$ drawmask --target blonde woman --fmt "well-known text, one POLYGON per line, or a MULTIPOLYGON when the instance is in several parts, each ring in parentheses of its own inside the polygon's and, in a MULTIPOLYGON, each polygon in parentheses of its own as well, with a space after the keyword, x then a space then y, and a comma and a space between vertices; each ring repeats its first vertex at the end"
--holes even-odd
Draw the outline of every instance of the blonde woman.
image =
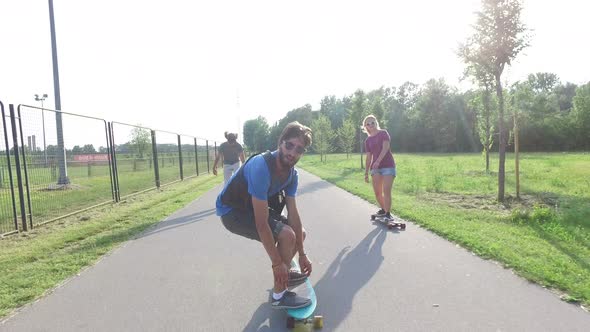
POLYGON ((376 199, 380 207, 380 211, 377 211, 376 216, 382 217, 389 222, 394 220, 390 213, 391 209, 391 194, 394 180, 396 176, 396 164, 390 149, 390 136, 386 129, 380 129, 378 121, 374 115, 368 115, 363 121, 363 131, 368 134, 365 144, 366 157, 365 182, 369 183, 369 174, 371 175, 373 187, 376 199))

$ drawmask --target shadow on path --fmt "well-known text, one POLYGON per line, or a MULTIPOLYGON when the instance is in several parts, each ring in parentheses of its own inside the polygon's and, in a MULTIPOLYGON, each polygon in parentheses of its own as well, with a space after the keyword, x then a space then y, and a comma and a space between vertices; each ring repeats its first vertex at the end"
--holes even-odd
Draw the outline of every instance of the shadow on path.
POLYGON ((169 219, 165 220, 142 233, 137 238, 147 237, 155 234, 161 232, 183 226, 200 221, 211 215, 215 214, 216 210, 215 208, 205 210, 196 212, 192 214, 169 219))
MULTIPOLYGON (((318 305, 315 314, 324 316, 324 327, 321 331, 329 331, 336 330, 341 322, 346 318, 351 311, 354 298, 358 291, 365 286, 378 270, 384 260, 382 252, 382 247, 388 233, 381 226, 372 231, 351 251, 349 246, 343 248, 335 259, 326 270, 324 276, 313 286, 318 298, 318 305)), ((261 304, 253 314, 251 319, 242 331, 271 331, 286 330, 286 315, 283 310, 272 309, 268 302, 261 304), (269 318, 269 323, 261 326, 269 318)))
POLYGON ((298 196, 303 194, 310 193, 324 189, 334 187, 334 185, 326 181, 314 181, 316 182, 307 183, 302 186, 298 188, 297 193, 298 196))
POLYGON ((347 253, 350 247, 343 248, 337 257, 328 268, 322 279, 315 284, 314 288, 318 297, 318 306, 316 310, 316 314, 324 316, 324 331, 332 330, 336 330, 341 322, 346 318, 351 311, 354 298, 360 289, 362 289, 379 269, 384 260, 382 252, 382 247, 387 235, 387 231, 380 227, 372 231, 351 251, 347 253))

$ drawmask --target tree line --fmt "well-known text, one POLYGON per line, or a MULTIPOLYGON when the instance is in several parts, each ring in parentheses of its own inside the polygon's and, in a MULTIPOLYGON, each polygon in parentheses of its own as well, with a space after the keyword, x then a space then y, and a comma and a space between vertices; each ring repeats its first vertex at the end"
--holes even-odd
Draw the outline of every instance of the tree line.
MULTIPOLYGON (((320 101, 320 110, 315 110, 308 104, 290 111, 280 120, 271 126, 263 116, 246 121, 243 126, 244 142, 249 149, 256 152, 275 149, 282 128, 291 121, 298 121, 314 130, 314 145, 311 150, 317 152, 359 152, 361 147, 359 143, 367 136, 359 130, 365 116, 372 113, 378 118, 381 127, 390 132, 392 150, 398 152, 481 152, 486 145, 490 151, 498 152, 497 99, 495 95, 486 96, 481 89, 460 92, 442 79, 432 79, 422 85, 407 82, 398 87, 383 87, 367 92, 360 89, 345 97, 326 96, 320 101), (487 111, 483 105, 486 98, 490 106, 487 111)), ((556 74, 550 73, 529 74, 527 81, 517 82, 505 89, 507 115, 513 121, 515 116, 520 123, 520 151, 573 151, 590 149, 590 82, 580 86, 570 82, 562 83, 556 74)), ((507 141, 509 152, 514 150, 514 133, 511 127, 507 141)))
POLYGON ((362 134, 359 127, 364 116, 371 113, 380 120, 381 126, 390 132, 392 150, 402 152, 471 152, 481 150, 486 158, 486 171, 490 171, 489 152, 498 150, 498 201, 504 201, 505 166, 505 151, 515 150, 517 197, 519 193, 518 170, 518 151, 555 151, 588 150, 590 146, 590 81, 580 86, 569 82, 562 83, 555 73, 532 73, 525 80, 506 85, 502 80, 504 69, 511 64, 522 50, 529 46, 529 30, 521 20, 522 4, 520 0, 481 0, 481 10, 475 13, 477 19, 471 35, 457 48, 457 55, 465 64, 463 77, 472 81, 478 88, 462 93, 441 79, 431 79, 423 85, 408 82, 398 87, 384 87, 368 92, 359 89, 351 95, 339 99, 334 96, 327 96, 322 99, 319 110, 313 112, 309 104, 289 112, 286 116, 271 127, 262 116, 244 123, 244 143, 253 151, 276 148, 278 134, 286 123, 295 120, 311 127, 314 132, 314 150, 322 155, 328 152, 353 152, 362 150, 362 134), (355 138, 350 146, 349 135, 355 138))

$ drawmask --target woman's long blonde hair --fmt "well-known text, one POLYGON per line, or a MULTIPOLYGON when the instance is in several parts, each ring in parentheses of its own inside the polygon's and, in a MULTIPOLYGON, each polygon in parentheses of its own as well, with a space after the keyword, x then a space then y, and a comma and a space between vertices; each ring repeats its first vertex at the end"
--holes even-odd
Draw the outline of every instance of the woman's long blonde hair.
POLYGON ((361 126, 361 130, 365 133, 368 134, 368 132, 365 125, 367 121, 367 120, 372 119, 375 123, 375 128, 378 130, 380 130, 379 122, 378 121, 374 115, 370 114, 371 115, 367 115, 364 119, 361 126))

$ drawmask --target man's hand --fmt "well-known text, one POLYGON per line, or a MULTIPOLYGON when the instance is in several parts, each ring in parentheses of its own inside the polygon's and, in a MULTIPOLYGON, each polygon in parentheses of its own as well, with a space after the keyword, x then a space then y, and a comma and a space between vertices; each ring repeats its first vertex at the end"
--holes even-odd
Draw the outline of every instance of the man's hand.
POLYGON ((275 285, 277 286, 281 289, 286 289, 288 285, 288 274, 289 270, 287 266, 283 263, 281 263, 273 267, 273 277, 274 275, 275 285))
POLYGON ((312 263, 307 256, 308 255, 299 255, 299 264, 301 268, 301 272, 307 275, 308 276, 311 274, 312 270, 312 263))

